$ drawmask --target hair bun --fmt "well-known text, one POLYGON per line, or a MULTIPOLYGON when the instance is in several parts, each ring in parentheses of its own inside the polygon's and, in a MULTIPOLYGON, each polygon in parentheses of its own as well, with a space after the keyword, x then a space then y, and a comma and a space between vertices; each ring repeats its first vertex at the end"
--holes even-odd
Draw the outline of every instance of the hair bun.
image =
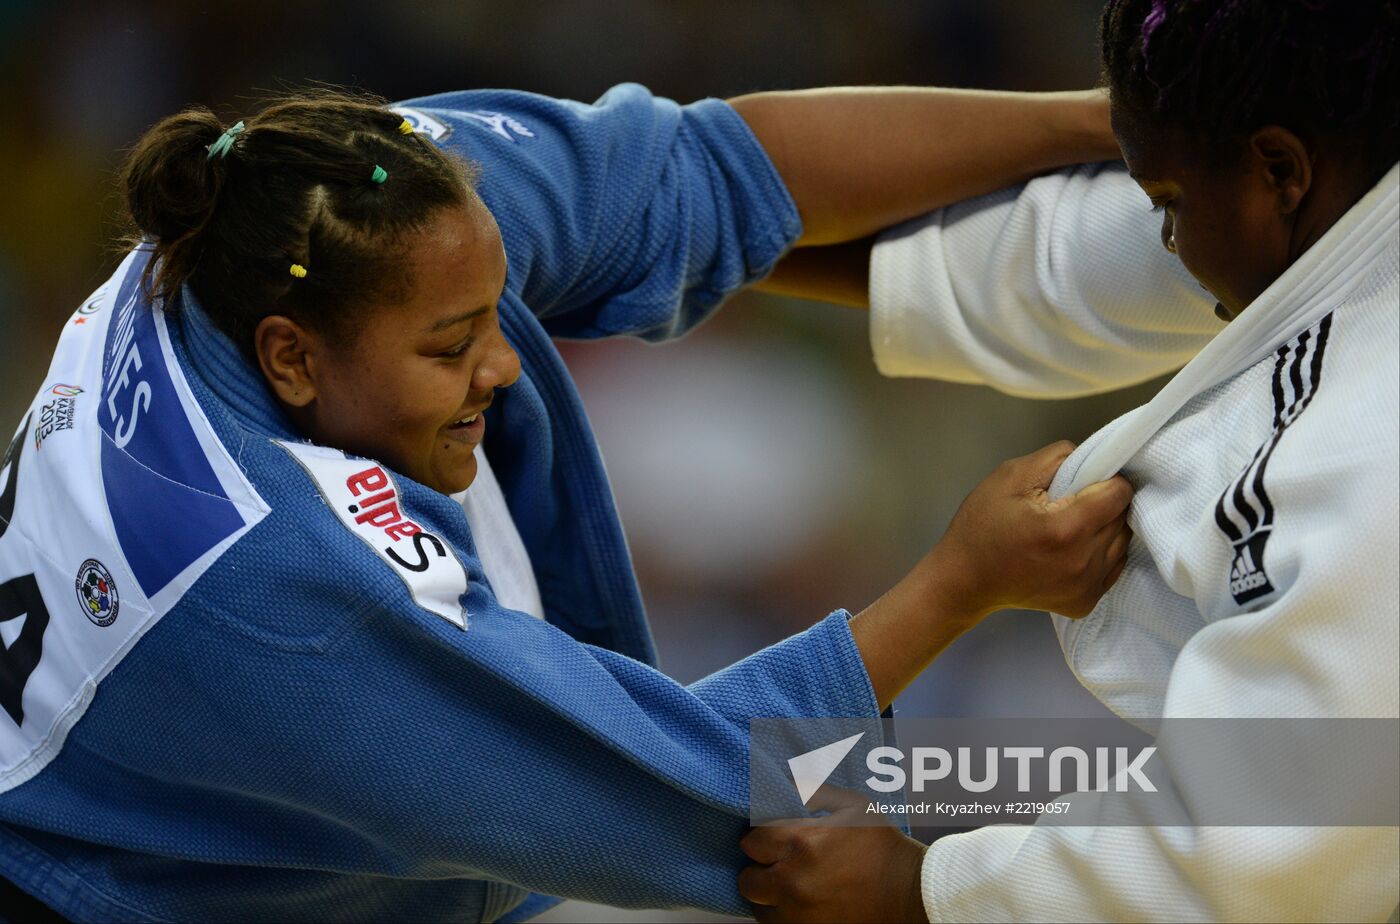
POLYGON ((208 159, 208 149, 226 130, 216 115, 206 107, 189 109, 164 119, 146 133, 128 157, 121 180, 132 219, 141 233, 168 246, 195 238, 212 216, 224 173, 222 165, 208 159))

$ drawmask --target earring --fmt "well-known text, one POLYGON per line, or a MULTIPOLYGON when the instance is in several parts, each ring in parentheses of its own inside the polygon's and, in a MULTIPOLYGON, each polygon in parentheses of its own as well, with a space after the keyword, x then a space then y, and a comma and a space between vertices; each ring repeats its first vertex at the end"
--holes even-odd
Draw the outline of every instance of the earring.
POLYGON ((1174 235, 1174 231, 1168 234, 1167 247, 1168 251, 1174 254, 1177 252, 1176 244, 1174 235))

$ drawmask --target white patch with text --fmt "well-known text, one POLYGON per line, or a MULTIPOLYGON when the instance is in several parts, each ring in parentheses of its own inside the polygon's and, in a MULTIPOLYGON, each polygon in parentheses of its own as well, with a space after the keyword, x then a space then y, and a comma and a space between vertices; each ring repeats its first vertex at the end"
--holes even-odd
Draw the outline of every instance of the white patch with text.
POLYGON ((374 550, 404 582, 416 604, 465 630, 468 617, 460 599, 468 590, 466 571, 443 539, 427 531, 403 511, 400 496, 391 474, 375 461, 346 456, 342 451, 304 443, 277 441, 306 470, 341 523, 374 550))

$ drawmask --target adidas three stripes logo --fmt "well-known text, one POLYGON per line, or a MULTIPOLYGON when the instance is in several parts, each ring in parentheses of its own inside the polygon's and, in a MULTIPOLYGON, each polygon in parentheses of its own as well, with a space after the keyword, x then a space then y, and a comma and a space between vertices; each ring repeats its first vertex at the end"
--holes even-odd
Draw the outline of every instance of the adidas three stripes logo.
POLYGON ((1236 603, 1242 605, 1272 593, 1274 589, 1265 569, 1265 549, 1274 524, 1275 510, 1265 483, 1268 463, 1284 433, 1308 407, 1320 383, 1324 356, 1332 321, 1330 312, 1315 325, 1283 345, 1277 350, 1272 379, 1274 416, 1272 433, 1256 451, 1244 470, 1222 494, 1215 507, 1215 522, 1233 544, 1234 553, 1229 576, 1229 589, 1236 603))

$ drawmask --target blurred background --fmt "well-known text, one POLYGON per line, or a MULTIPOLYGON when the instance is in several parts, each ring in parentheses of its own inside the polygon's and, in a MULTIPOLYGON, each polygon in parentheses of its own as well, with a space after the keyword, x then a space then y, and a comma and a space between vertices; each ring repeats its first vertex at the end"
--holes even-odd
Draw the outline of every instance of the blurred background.
MULTIPOLYGON (((188 104, 208 104, 233 121, 263 92, 312 79, 366 88, 394 99, 469 87, 508 87, 591 101, 616 82, 635 81, 681 101, 767 89, 843 84, 920 84, 1030 90, 1083 88, 1097 82, 1095 26, 1102 0, 460 0, 456 2, 118 0, 87 2, 0 1, 0 288, 0 419, 9 434, 39 383, 64 320, 116 265, 119 204, 111 184, 122 154, 153 121, 188 104)), ((1030 403, 977 387, 883 379, 873 370, 863 312, 745 293, 693 336, 662 348, 627 342, 565 346, 607 460, 666 672, 689 682, 812 623, 837 607, 859 611, 892 585, 935 542, 963 496, 997 463, 1060 438, 1077 440, 1151 395, 1159 382, 1102 398, 1030 403)), ((1046 716, 1103 714, 1068 673, 1045 615, 1011 612, 995 615, 954 645, 899 701, 901 713, 922 716, 1046 716)), ((550 913, 549 920, 616 919, 618 912, 568 904, 550 913)))

